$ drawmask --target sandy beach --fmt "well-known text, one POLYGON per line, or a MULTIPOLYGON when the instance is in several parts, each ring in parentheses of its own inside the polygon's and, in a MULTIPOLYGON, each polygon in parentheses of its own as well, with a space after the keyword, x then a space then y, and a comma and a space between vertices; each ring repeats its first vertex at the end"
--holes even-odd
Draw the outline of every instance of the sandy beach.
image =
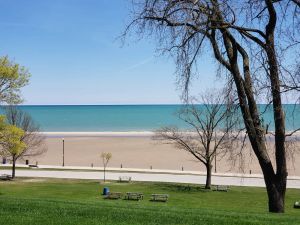
MULTIPOLYGON (((203 165, 187 152, 177 149, 173 145, 166 144, 153 140, 151 132, 132 132, 78 133, 75 132, 71 133, 54 132, 52 133, 43 133, 46 137, 47 152, 40 156, 28 159, 32 164, 37 162, 41 165, 62 165, 63 139, 65 144, 65 166, 92 166, 96 167, 103 166, 100 157, 101 152, 111 152, 113 156, 108 167, 138 168, 147 169, 151 168, 156 169, 184 170, 189 171, 205 171, 203 165)), ((244 173, 249 174, 251 169, 251 173, 262 173, 255 157, 249 153, 249 146, 243 150, 245 156, 243 166, 244 173)), ((237 161, 235 165, 226 157, 217 159, 217 172, 234 172, 232 173, 242 172, 237 161)), ((296 153, 293 164, 291 159, 288 164, 288 169, 289 175, 300 176, 300 166, 300 155, 296 153)))

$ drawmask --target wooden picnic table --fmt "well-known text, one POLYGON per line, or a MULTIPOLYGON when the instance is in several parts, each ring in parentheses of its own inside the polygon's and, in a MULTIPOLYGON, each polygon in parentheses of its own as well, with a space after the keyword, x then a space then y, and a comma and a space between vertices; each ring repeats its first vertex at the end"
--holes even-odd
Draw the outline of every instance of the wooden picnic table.
POLYGON ((125 195, 124 199, 127 200, 143 200, 144 195, 142 194, 144 193, 132 192, 127 192, 125 195))
POLYGON ((12 180, 12 176, 7 174, 4 174, 0 175, 0 180, 12 180))
POLYGON ((104 196, 104 199, 120 199, 122 197, 122 193, 120 192, 108 192, 108 194, 104 196))
POLYGON ((216 191, 222 191, 227 192, 229 190, 229 186, 225 185, 216 185, 214 189, 216 191))
POLYGON ((119 178, 119 182, 130 182, 131 181, 131 177, 129 176, 120 176, 119 178))
POLYGON ((38 168, 38 165, 34 164, 29 164, 28 166, 31 168, 38 168))
POLYGON ((166 202, 168 200, 169 196, 168 194, 152 194, 151 197, 151 201, 155 201, 166 202))

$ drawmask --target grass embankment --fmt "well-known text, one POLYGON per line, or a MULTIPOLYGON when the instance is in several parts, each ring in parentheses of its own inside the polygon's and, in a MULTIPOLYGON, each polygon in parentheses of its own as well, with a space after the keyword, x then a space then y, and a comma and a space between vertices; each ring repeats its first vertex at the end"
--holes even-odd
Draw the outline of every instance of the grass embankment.
POLYGON ((93 181, 50 179, 45 180, 37 179, 17 179, 16 181, 4 182, 0 181, 0 218, 1 224, 10 225, 36 225, 60 224, 67 225, 83 224, 90 225, 96 224, 111 225, 133 225, 137 224, 154 225, 171 224, 169 225, 185 224, 273 224, 300 224, 300 210, 293 209, 293 202, 300 198, 300 190, 291 189, 287 190, 286 205, 286 214, 280 215, 267 213, 266 194, 264 188, 232 187, 229 192, 206 192, 192 185, 189 190, 186 185, 157 183, 109 183, 105 185, 115 192, 141 192, 145 195, 144 200, 138 202, 121 200, 105 200, 100 196, 103 185, 93 181), (150 202, 149 200, 151 193, 166 193, 170 195, 168 203, 150 202))

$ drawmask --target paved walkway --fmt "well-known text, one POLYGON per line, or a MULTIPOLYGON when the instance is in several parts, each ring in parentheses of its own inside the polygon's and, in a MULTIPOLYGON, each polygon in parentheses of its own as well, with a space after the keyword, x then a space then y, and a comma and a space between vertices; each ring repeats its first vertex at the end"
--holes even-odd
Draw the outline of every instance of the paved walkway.
MULTIPOLYGON (((113 171, 109 167, 110 171, 105 173, 108 180, 118 180, 120 176, 130 176, 133 181, 144 181, 167 182, 185 183, 204 184, 206 177, 204 174, 197 174, 194 170, 194 173, 189 173, 186 171, 174 171, 171 173, 162 170, 160 171, 147 171, 143 170, 134 172, 126 169, 126 172, 118 170, 113 171)), ((99 171, 93 171, 89 170, 85 171, 79 171, 69 170, 65 168, 62 170, 52 168, 52 170, 34 169, 27 170, 19 169, 16 172, 16 176, 23 177, 55 178, 85 179, 90 179, 101 180, 103 177, 103 172, 99 171)), ((249 175, 233 174, 213 174, 212 179, 212 184, 217 185, 249 186, 253 186, 264 187, 265 185, 264 181, 262 176, 258 174, 249 175)), ((287 188, 300 188, 300 177, 289 177, 287 183, 287 188)), ((4 169, 0 168, 0 174, 10 174, 12 170, 4 169)))

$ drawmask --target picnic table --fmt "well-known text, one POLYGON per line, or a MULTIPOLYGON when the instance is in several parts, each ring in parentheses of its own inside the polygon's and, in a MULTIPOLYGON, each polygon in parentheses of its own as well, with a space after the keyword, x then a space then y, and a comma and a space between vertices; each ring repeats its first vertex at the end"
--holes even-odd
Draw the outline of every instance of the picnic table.
POLYGON ((31 168, 38 168, 38 165, 34 164, 29 164, 28 166, 31 168))
POLYGON ((138 200, 143 200, 144 195, 142 194, 144 193, 132 192, 127 192, 125 195, 124 199, 127 200, 135 200, 140 201, 138 200))
POLYGON ((129 176, 120 176, 119 178, 119 182, 130 182, 131 181, 131 177, 129 176))
POLYGON ((7 174, 4 174, 0 175, 0 180, 12 180, 12 176, 7 174))
POLYGON ((228 192, 229 188, 229 186, 225 185, 217 185, 214 187, 214 191, 221 191, 228 192))
POLYGON ((166 202, 168 200, 169 196, 168 194, 152 194, 151 197, 151 201, 155 201, 166 202))
POLYGON ((120 199, 122 197, 122 193, 120 192, 108 192, 107 195, 104 196, 104 199, 120 199))

